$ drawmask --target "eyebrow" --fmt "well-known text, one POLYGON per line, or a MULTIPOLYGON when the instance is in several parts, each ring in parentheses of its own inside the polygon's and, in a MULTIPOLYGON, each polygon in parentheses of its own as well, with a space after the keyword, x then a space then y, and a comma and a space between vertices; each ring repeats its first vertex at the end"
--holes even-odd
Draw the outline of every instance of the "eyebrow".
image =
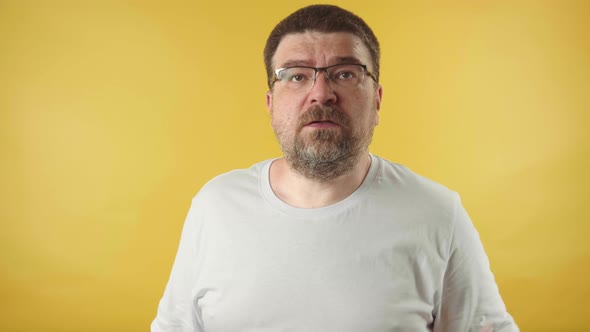
POLYGON ((285 62, 278 68, 283 68, 297 66, 310 66, 310 62, 309 61, 301 60, 289 60, 285 62))
POLYGON ((337 57, 337 63, 360 64, 361 64, 361 61, 357 58, 352 56, 349 56, 345 57, 337 57))
MULTIPOLYGON (((361 64, 361 62, 358 58, 351 56, 346 56, 342 57, 338 57, 332 58, 336 61, 332 64, 341 64, 346 63, 351 64, 349 63, 356 64, 361 64)), ((282 65, 278 68, 283 68, 297 66, 311 66, 310 61, 304 60, 289 60, 287 61, 282 63, 282 65)))

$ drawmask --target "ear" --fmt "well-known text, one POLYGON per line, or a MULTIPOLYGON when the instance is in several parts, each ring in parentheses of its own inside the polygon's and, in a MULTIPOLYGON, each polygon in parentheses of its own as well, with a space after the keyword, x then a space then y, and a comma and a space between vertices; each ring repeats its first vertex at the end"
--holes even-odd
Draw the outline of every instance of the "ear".
POLYGON ((272 91, 270 90, 266 92, 266 106, 269 112, 273 111, 272 110, 272 91))
POLYGON ((381 107, 382 97, 382 87, 380 84, 376 92, 375 101, 375 120, 374 124, 376 127, 379 123, 379 111, 381 107))
POLYGON ((381 107, 382 98, 382 94, 383 90, 381 85, 379 83, 376 95, 376 110, 379 111, 381 107))

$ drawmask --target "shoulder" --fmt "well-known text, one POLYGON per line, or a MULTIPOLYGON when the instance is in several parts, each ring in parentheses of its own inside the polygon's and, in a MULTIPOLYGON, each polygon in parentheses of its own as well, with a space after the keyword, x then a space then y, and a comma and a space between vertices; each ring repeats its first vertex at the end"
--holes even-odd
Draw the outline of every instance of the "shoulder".
POLYGON ((386 208, 392 209, 397 213, 411 215, 429 224, 435 221, 439 226, 452 227, 457 209, 461 204, 459 195, 445 186, 412 171, 406 166, 377 157, 378 167, 374 182, 371 189, 371 200, 386 208))
POLYGON ((193 199, 193 202, 197 201, 210 200, 227 199, 235 196, 254 195, 259 193, 260 189, 260 180, 263 172, 273 160, 269 159, 255 164, 248 168, 240 169, 236 169, 219 175, 213 178, 204 185, 193 199))
POLYGON ((379 167, 376 181, 391 190, 398 191, 412 196, 417 195, 422 198, 449 200, 456 201, 457 193, 441 184, 436 182, 413 171, 406 166, 378 157, 379 167))

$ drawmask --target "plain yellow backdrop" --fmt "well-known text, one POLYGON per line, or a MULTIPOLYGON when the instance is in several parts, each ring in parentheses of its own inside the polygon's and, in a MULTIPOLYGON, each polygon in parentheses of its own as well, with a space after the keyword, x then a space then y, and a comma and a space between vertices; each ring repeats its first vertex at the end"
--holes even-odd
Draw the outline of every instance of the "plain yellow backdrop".
MULTIPOLYGON (((267 34, 279 20, 310 1, 64 1, 0 0, 0 331, 146 331, 153 318, 170 271, 184 218, 194 194, 207 180, 220 173, 280 155, 264 104, 266 90, 262 51, 267 34)), ((590 331, 588 316, 590 257, 589 225, 590 171, 590 1, 383 1, 334 1, 360 15, 371 25, 381 42, 384 95, 380 123, 370 151, 406 166, 459 192, 481 235, 507 307, 524 331, 590 331)))

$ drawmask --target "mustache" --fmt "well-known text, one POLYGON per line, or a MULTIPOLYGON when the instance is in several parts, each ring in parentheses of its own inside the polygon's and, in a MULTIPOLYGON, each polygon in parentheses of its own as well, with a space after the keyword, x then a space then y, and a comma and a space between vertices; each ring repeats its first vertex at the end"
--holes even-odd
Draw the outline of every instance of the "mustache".
POLYGON ((300 118, 298 124, 298 128, 301 129, 305 126, 313 122, 320 121, 329 121, 346 128, 349 126, 349 121, 348 117, 335 106, 321 105, 314 105, 309 108, 300 118))

